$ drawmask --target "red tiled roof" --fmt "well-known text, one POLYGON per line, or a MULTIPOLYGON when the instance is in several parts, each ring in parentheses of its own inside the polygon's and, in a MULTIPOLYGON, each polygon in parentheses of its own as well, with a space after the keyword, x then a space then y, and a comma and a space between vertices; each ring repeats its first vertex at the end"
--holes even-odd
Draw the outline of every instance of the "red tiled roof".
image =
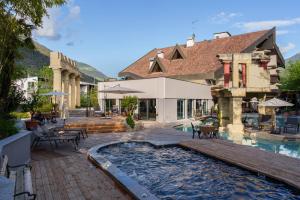
POLYGON ((175 46, 167 47, 166 48, 154 49, 119 73, 119 76, 123 76, 127 73, 133 74, 143 78, 146 78, 162 76, 173 76, 195 74, 202 74, 210 72, 215 71, 221 67, 221 64, 218 60, 216 56, 223 53, 239 53, 241 52, 253 44, 262 37, 267 34, 271 30, 260 31, 233 36, 227 38, 223 38, 210 40, 206 40, 199 42, 195 43, 195 45, 191 47, 186 47, 186 45, 180 45, 181 50, 185 55, 185 59, 170 60, 171 54, 175 46), (166 72, 156 73, 149 73, 149 59, 156 56, 158 50, 162 50, 164 53, 164 58, 159 58, 162 64, 164 65, 166 72))

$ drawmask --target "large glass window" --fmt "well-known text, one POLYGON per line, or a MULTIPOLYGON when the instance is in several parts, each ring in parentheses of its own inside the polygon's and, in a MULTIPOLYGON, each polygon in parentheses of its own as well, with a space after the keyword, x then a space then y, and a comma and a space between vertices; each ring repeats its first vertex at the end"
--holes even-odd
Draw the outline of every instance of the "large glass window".
POLYGON ((108 112, 112 112, 116 105, 116 99, 105 99, 105 111, 108 112))
POLYGON ((177 119, 179 120, 184 118, 184 99, 178 99, 177 102, 177 119))
POLYGON ((187 114, 188 118, 192 118, 193 116, 193 100, 192 99, 188 99, 187 106, 187 114))
POLYGON ((139 99, 139 119, 144 120, 156 120, 156 99, 139 99))

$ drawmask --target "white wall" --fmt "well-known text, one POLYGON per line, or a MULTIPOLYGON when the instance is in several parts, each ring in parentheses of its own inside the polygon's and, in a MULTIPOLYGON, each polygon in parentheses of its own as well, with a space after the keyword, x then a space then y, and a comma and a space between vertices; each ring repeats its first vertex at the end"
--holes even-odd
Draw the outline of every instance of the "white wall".
MULTIPOLYGON (((157 116, 156 120, 160 122, 172 122, 177 121, 177 99, 212 99, 211 93, 210 86, 180 80, 161 77, 157 78, 134 80, 119 81, 109 82, 98 82, 98 97, 101 110, 104 110, 104 99, 122 99, 123 96, 134 95, 138 97, 139 99, 143 98, 156 99, 156 110, 157 116), (117 85, 134 90, 141 91, 141 93, 123 94, 106 94, 99 91, 101 91, 117 85)), ((188 105, 185 103, 185 107, 188 105)), ((184 113, 187 114, 187 112, 184 113)))

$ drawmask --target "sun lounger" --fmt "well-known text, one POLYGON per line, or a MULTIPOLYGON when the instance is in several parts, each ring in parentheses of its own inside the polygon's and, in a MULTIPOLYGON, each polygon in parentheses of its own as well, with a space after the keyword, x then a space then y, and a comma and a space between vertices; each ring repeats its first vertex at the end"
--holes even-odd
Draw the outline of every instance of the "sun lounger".
POLYGON ((38 126, 37 128, 33 130, 33 135, 34 133, 35 138, 31 146, 32 148, 36 147, 39 143, 44 142, 48 142, 53 150, 53 142, 57 148, 58 147, 58 143, 71 142, 77 151, 79 138, 78 134, 76 135, 58 135, 54 132, 50 131, 44 127, 42 127, 38 126))

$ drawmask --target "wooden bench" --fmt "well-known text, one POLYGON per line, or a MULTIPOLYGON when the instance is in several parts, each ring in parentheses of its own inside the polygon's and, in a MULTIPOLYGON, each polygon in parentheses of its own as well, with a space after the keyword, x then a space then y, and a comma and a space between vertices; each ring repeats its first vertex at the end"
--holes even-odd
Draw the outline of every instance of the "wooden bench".
POLYGON ((17 200, 23 200, 23 199, 27 200, 32 199, 36 199, 36 194, 33 194, 32 180, 31 177, 31 166, 27 165, 27 164, 15 166, 9 166, 8 163, 8 158, 5 154, 5 156, 3 156, 1 168, 0 175, 8 178, 14 182, 14 199, 17 200))

